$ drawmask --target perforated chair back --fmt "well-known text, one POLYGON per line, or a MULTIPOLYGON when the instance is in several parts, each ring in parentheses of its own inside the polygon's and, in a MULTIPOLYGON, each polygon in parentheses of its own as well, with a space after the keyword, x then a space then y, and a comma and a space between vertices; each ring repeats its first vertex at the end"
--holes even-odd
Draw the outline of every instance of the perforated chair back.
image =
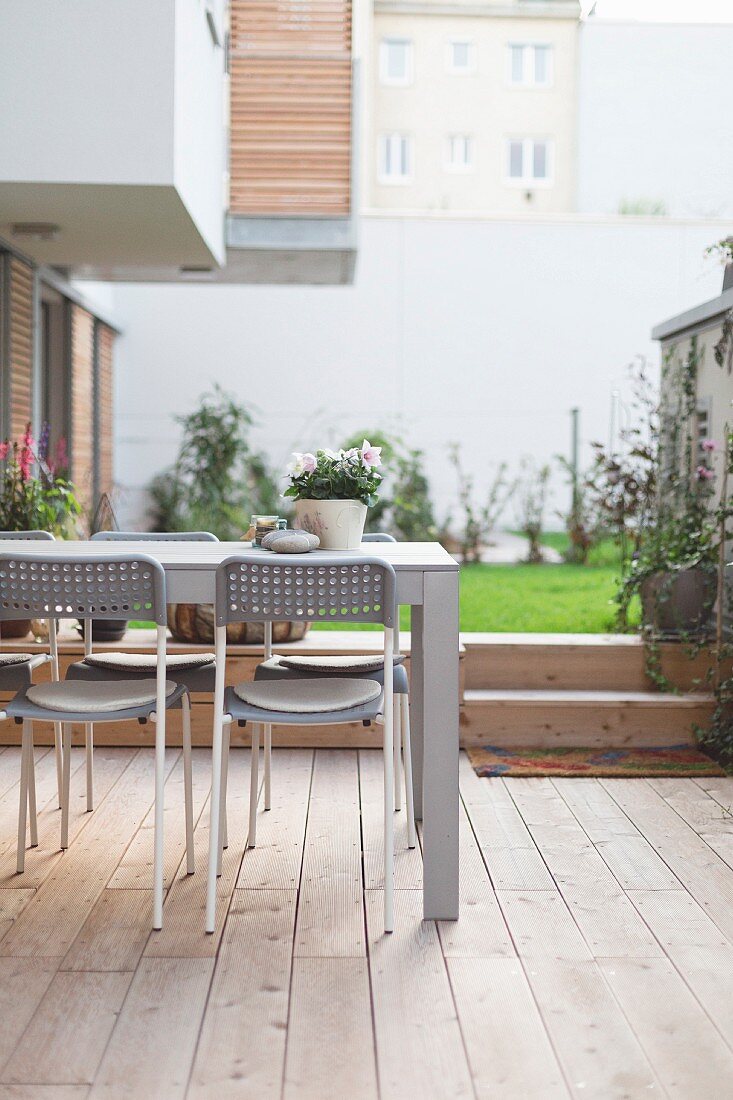
POLYGON ((51 532, 40 530, 30 530, 26 531, 4 531, 0 532, 0 540, 24 540, 47 541, 55 541, 55 537, 51 532))
POLYGON ((166 624, 166 595, 164 570, 158 562, 146 555, 122 554, 118 556, 64 554, 51 556, 40 553, 12 553, 0 550, 0 620, 33 618, 134 619, 154 620, 159 627, 166 624))
POLYGON ((362 542, 367 543, 396 543, 397 541, 391 534, 384 532, 374 532, 372 533, 365 533, 362 537, 362 542))
POLYGON ((223 626, 230 622, 265 621, 375 622, 391 628, 395 624, 396 577, 392 566, 382 561, 360 555, 343 554, 336 556, 317 554, 279 556, 260 553, 231 556, 220 564, 216 578, 216 626, 223 626))
POLYGON ((172 532, 144 532, 122 531, 100 531, 91 536, 92 541, 182 541, 219 542, 218 537, 210 532, 198 531, 172 532))

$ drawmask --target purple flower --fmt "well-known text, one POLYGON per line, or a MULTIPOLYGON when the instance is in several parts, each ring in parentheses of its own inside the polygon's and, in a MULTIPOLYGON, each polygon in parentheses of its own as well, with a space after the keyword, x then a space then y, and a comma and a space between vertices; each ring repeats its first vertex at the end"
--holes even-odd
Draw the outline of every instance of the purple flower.
POLYGON ((701 446, 702 450, 709 453, 713 452, 717 449, 717 445, 715 441, 711 439, 706 439, 702 441, 701 446))
POLYGON ((38 444, 38 448, 37 451, 39 460, 42 462, 47 458, 48 454, 50 431, 50 427, 49 423, 44 421, 38 444))
POLYGON ((302 468, 304 473, 312 473, 315 471, 317 463, 316 457, 311 453, 304 453, 301 457, 302 468))
POLYGON ((700 481, 713 479, 714 475, 714 471, 705 466, 701 465, 696 468, 696 476, 700 481))
POLYGON ((381 465, 381 447, 374 447, 368 440, 364 439, 362 444, 361 451, 362 460, 365 466, 370 467, 377 467, 381 465))

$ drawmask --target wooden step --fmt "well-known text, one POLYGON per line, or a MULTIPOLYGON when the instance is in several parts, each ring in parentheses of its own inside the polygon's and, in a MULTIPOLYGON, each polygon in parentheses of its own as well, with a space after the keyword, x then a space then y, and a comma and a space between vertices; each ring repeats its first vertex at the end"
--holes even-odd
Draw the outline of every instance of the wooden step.
MULTIPOLYGON (((641 639, 634 635, 528 634, 473 633, 461 635, 465 650, 465 687, 471 689, 586 690, 590 688, 614 692, 647 692, 656 686, 647 674, 645 648, 641 639)), ((664 643, 658 648, 663 673, 679 691, 705 692, 707 688, 707 673, 711 663, 710 654, 704 651, 692 659, 684 646, 678 643, 664 643)))
POLYGON ((461 740, 464 745, 490 744, 505 748, 526 747, 637 747, 695 743, 695 729, 709 724, 714 708, 713 696, 702 694, 680 695, 646 692, 572 691, 468 689, 465 693, 464 707, 461 712, 461 740))

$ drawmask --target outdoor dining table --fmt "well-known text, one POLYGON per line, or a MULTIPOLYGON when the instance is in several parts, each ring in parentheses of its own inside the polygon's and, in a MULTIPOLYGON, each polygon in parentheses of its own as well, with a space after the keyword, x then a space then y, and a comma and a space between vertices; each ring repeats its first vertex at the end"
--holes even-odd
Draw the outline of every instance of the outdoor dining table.
MULTIPOLYGON (((459 710, 459 567, 440 543, 364 543, 358 552, 391 563, 397 575, 397 603, 411 606, 411 731, 415 813, 423 824, 423 915, 425 919, 458 919, 458 858, 459 799, 458 788, 459 710)), ((251 549, 246 542, 78 541, 73 544, 74 553, 114 556, 124 553, 145 554, 159 561, 165 570, 167 598, 170 603, 214 603, 217 565, 230 556, 251 549)), ((43 555, 69 552, 68 542, 43 543, 43 555)), ((12 549, 39 553, 39 543, 16 541, 12 549)), ((311 555, 316 562, 320 552, 314 551, 311 555)))

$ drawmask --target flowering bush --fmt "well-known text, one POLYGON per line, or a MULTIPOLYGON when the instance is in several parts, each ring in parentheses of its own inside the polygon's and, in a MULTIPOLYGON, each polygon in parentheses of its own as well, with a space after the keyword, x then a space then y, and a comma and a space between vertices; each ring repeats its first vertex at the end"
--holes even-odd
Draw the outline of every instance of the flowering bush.
POLYGON ((44 426, 37 446, 28 424, 21 440, 13 442, 6 440, 0 444, 0 531, 45 530, 57 534, 63 534, 72 519, 80 515, 81 507, 76 497, 74 486, 57 473, 66 465, 65 441, 60 440, 53 459, 48 455, 49 437, 48 425, 44 426))
POLYGON ((288 471, 291 483, 282 496, 297 500, 322 500, 335 499, 359 501, 369 507, 376 505, 382 476, 377 469, 381 464, 381 447, 372 446, 366 438, 360 447, 334 451, 326 449, 319 450, 315 453, 295 453, 288 471))

